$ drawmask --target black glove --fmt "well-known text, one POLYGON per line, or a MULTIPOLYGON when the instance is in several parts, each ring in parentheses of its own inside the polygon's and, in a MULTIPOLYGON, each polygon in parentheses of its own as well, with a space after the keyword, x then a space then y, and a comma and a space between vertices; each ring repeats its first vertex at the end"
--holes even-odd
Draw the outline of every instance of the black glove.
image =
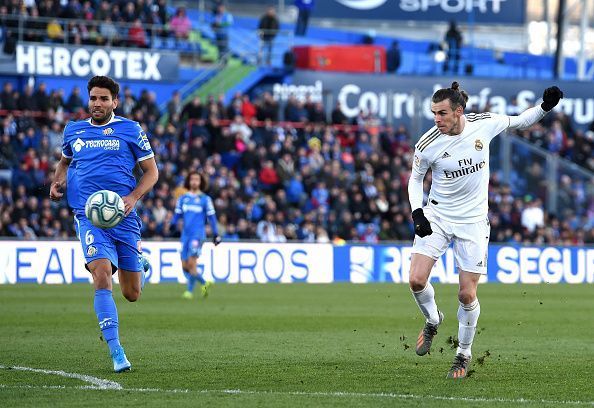
POLYGON ((543 101, 541 104, 542 109, 547 112, 553 109, 558 103, 561 98, 563 98, 563 93, 557 86, 553 86, 548 88, 544 90, 543 95, 543 101))
POLYGON ((212 242, 213 242, 215 246, 216 246, 222 242, 222 238, 218 235, 215 235, 213 238, 212 242))
POLYGON ((414 224, 415 234, 422 238, 426 236, 431 235, 433 231, 432 230, 429 220, 425 216, 422 209, 418 208, 412 212, 412 216, 414 224))

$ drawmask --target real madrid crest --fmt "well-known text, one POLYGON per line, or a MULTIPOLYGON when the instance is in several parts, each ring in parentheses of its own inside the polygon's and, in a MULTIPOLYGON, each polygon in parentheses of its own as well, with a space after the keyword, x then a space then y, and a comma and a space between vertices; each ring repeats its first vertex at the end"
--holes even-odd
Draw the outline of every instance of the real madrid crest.
POLYGON ((475 142, 475 148, 477 151, 481 151, 483 148, 483 144, 481 140, 480 139, 476 139, 475 142))

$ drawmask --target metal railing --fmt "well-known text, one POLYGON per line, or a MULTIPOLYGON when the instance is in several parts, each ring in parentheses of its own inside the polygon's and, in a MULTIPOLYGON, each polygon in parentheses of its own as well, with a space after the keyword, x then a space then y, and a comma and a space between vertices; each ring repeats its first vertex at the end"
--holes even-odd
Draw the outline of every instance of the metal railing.
POLYGON ((499 175, 501 181, 510 185, 515 192, 541 198, 547 211, 562 220, 574 215, 585 216, 590 208, 594 205, 594 173, 572 162, 518 137, 510 134, 503 134, 492 141, 491 146, 491 170, 499 175))

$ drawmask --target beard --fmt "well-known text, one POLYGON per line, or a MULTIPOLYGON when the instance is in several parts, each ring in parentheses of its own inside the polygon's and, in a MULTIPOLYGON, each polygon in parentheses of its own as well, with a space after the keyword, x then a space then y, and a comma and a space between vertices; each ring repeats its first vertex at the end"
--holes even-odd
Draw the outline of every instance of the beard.
POLYGON ((96 118, 94 114, 92 114, 92 119, 93 123, 99 125, 103 125, 107 123, 111 117, 113 111, 111 110, 107 110, 103 116, 97 117, 96 118))

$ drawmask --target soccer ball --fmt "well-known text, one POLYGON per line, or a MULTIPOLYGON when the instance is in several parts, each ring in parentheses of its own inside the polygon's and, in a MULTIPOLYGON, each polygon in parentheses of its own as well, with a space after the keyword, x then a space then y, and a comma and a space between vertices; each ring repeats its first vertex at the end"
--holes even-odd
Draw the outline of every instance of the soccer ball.
POLYGON ((85 214, 92 224, 103 229, 112 228, 119 224, 124 217, 125 207, 123 200, 117 193, 109 190, 100 190, 90 195, 87 200, 85 206, 85 214))

